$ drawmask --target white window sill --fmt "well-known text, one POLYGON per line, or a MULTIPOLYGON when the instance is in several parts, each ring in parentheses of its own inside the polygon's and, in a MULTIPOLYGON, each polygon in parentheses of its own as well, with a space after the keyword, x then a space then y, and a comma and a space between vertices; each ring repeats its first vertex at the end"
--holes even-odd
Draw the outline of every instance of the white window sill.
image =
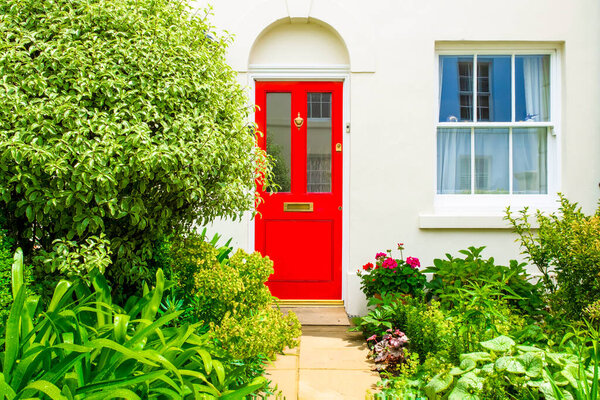
MULTIPOLYGON (((422 229, 503 229, 508 230, 512 229, 512 225, 508 221, 504 220, 504 215, 455 215, 433 214, 419 214, 419 228, 422 229)), ((533 228, 537 228, 537 223, 533 217, 531 221, 533 228)))

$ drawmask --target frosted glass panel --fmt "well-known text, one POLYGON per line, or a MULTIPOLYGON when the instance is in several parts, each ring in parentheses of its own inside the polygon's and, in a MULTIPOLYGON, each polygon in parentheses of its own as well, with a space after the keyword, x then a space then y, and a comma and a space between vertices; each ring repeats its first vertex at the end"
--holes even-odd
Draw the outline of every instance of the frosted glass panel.
POLYGON ((273 171, 274 173, 274 183, 280 186, 279 192, 291 192, 291 126, 291 93, 267 93, 266 126, 266 145, 267 153, 273 157, 274 161, 273 171))
POLYGON ((331 93, 307 93, 307 100, 307 192, 331 192, 331 165, 332 137, 331 130, 332 126, 331 121, 331 93))
POLYGON ((539 128, 513 128, 513 193, 518 194, 547 194, 547 127, 541 127, 539 128))
POLYGON ((509 192, 509 128, 482 128, 480 129, 475 129, 475 193, 482 194, 505 194, 509 192))

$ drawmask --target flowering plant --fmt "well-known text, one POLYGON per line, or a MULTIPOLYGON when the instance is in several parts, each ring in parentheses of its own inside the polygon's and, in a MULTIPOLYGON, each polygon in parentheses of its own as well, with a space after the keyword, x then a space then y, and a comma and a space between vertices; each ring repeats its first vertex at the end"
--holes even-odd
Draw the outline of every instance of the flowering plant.
POLYGON ((402 253, 404 249, 404 243, 398 243, 398 249, 400 252, 400 258, 392 258, 392 250, 387 250, 387 253, 381 252, 377 253, 375 257, 375 264, 370 262, 362 266, 362 270, 358 270, 357 274, 361 279, 361 288, 367 297, 372 297, 376 294, 391 293, 398 293, 414 295, 420 293, 425 285, 426 279, 425 275, 419 270, 420 263, 417 257, 407 257, 406 262, 403 258, 402 253))
POLYGON ((367 344, 371 351, 371 356, 375 363, 375 370, 379 371, 386 370, 393 371, 399 365, 406 361, 406 356, 405 347, 409 341, 408 337, 404 333, 397 329, 393 330, 389 328, 380 339, 376 333, 367 339, 367 344))

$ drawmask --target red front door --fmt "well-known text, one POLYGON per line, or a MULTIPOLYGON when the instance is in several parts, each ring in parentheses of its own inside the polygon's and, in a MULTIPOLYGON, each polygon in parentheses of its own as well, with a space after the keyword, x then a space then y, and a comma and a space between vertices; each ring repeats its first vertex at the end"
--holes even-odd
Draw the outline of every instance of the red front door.
POLYGON ((265 202, 259 206, 255 229, 256 249, 273 260, 275 271, 267 283, 273 295, 282 299, 341 299, 342 182, 342 82, 256 82, 256 103, 259 107, 255 118, 262 135, 258 144, 274 158, 275 183, 280 186, 276 194, 262 193, 265 202))

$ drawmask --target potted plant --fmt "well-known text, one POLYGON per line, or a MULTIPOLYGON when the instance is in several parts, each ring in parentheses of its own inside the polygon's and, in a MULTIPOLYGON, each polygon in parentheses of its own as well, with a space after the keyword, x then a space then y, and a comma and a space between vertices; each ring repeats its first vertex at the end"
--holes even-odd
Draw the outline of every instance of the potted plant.
POLYGON ((362 270, 358 270, 357 274, 361 279, 361 289, 367 297, 377 297, 384 293, 397 293, 414 296, 418 294, 421 294, 426 281, 425 275, 419 270, 420 264, 419 259, 415 257, 408 257, 405 261, 402 254, 404 247, 404 243, 398 243, 398 249, 400 252, 400 258, 393 258, 391 250, 377 253, 375 257, 375 263, 369 262, 362 266, 362 270))

